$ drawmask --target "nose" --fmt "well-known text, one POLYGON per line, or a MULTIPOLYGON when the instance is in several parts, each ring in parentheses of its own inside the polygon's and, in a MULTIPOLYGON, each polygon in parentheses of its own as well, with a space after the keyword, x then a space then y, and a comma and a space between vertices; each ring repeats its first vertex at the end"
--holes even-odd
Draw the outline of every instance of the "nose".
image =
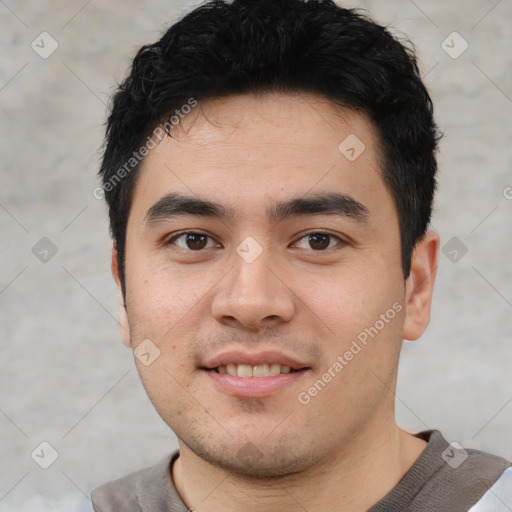
POLYGON ((268 249, 254 261, 248 262, 236 254, 234 256, 235 261, 232 269, 221 282, 218 290, 212 302, 212 315, 217 321, 226 325, 236 326, 255 331, 267 327, 274 327, 291 320, 295 312, 296 302, 292 290, 287 286, 285 276, 280 273, 274 259, 273 263, 268 249))

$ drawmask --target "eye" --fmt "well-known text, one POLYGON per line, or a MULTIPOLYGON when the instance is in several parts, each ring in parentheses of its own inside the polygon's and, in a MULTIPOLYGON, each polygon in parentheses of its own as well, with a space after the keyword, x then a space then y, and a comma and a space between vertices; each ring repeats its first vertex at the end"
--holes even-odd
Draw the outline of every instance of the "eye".
POLYGON ((194 251, 199 251, 203 249, 208 248, 218 247, 219 245, 215 243, 211 237, 202 233, 190 232, 186 232, 174 236, 166 242, 166 245, 175 245, 182 249, 194 251))
POLYGON ((339 245, 343 243, 343 240, 336 236, 328 233, 320 232, 315 233, 311 233, 304 236, 293 245, 302 249, 312 249, 316 251, 323 251, 339 245))

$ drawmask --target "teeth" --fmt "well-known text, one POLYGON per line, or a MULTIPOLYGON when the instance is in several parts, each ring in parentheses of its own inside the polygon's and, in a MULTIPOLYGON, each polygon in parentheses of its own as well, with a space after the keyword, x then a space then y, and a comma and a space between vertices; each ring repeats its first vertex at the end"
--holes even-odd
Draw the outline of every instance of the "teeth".
POLYGON ((253 369, 250 365, 246 365, 240 364, 237 369, 237 373, 238 377, 252 377, 253 375, 253 369))
POLYGON ((257 377, 264 377, 269 376, 270 370, 269 365, 267 364, 262 364, 264 365, 260 365, 254 366, 252 368, 252 376, 257 377))
POLYGON ((245 377, 255 377, 259 378, 278 375, 282 373, 284 374, 292 372, 291 367, 274 363, 272 364, 264 364, 252 366, 252 365, 241 364, 237 365, 231 363, 224 366, 220 366, 216 368, 217 372, 221 374, 228 374, 232 376, 245 377))
POLYGON ((273 376, 277 375, 281 373, 281 365, 277 364, 271 364, 270 367, 270 375, 273 376))

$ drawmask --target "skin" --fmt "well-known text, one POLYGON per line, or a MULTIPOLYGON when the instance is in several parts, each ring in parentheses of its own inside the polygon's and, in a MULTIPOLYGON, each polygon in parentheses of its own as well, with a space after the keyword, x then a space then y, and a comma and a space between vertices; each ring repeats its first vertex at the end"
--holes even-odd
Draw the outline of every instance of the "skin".
MULTIPOLYGON (((366 511, 397 485, 427 444, 397 427, 394 414, 394 394, 402 339, 416 340, 428 325, 439 243, 438 235, 429 231, 414 249, 411 272, 406 281, 402 273, 398 219, 393 200, 381 177, 377 133, 366 115, 337 106, 318 96, 306 93, 295 95, 243 95, 204 102, 183 119, 173 138, 166 138, 145 157, 135 189, 127 227, 126 250, 126 308, 121 294, 121 324, 124 343, 134 349, 148 337, 160 350, 160 356, 147 367, 135 359, 144 386, 157 411, 178 437, 180 456, 172 469, 173 482, 186 505, 200 511, 238 511, 327 510, 366 511), (232 348, 253 354, 270 348, 292 356, 309 368, 290 384, 272 395, 258 398, 237 397, 219 388, 201 366, 215 354, 232 348), (331 214, 300 215, 271 223, 265 210, 275 202, 331 192, 348 195, 367 208, 366 220, 331 214), (148 223, 147 212, 168 193, 179 193, 217 203, 233 210, 233 218, 223 219, 189 215, 169 216, 148 223), (396 304, 402 308, 306 405, 297 400, 299 393, 306 391, 349 349, 354 339, 396 304), (367 147, 355 161, 349 161, 337 148, 349 134, 355 134, 367 147), (170 243, 169 239, 183 231, 200 232, 210 237, 205 248, 191 250, 183 237, 170 243), (263 250, 253 263, 247 263, 235 250, 250 235, 263 250), (328 249, 319 249, 306 235, 321 232, 331 233, 328 249)), ((112 258, 113 275, 120 289, 116 250, 112 258)))

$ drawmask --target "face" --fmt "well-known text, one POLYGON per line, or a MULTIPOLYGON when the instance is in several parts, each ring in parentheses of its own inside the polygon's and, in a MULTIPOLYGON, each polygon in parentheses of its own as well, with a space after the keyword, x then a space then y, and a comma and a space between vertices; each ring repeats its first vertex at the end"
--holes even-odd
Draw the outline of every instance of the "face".
MULTIPOLYGON (((144 160, 134 193, 126 234, 126 312, 122 312, 123 340, 135 350, 137 366, 146 391, 158 412, 179 437, 181 447, 220 467, 252 477, 273 476, 300 471, 337 455, 353 436, 379 428, 393 417, 394 389, 400 346, 408 320, 408 299, 401 267, 398 219, 392 199, 381 177, 376 131, 365 115, 343 109, 318 96, 296 95, 237 96, 203 103, 181 120, 181 128, 150 151, 144 160)), ((113 272, 119 283, 114 252, 113 272)))

